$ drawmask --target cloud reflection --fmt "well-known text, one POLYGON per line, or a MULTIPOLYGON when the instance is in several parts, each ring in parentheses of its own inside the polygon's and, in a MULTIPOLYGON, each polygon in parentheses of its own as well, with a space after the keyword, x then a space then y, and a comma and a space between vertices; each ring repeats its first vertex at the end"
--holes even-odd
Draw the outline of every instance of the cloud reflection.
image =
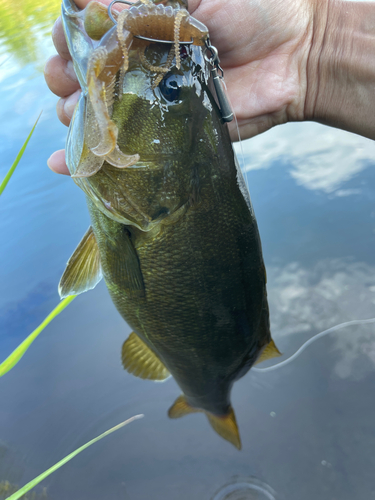
MULTIPOLYGON (((290 174, 295 180, 297 184, 311 190, 318 190, 328 193, 335 191, 359 172, 365 169, 375 156, 375 143, 369 139, 337 129, 311 122, 306 123, 292 123, 278 127, 252 139, 242 143, 245 165, 244 170, 248 171, 256 169, 269 168, 280 162, 285 162, 291 164, 290 174)), ((347 190, 336 194, 346 196, 357 193, 347 190)), ((236 153, 241 159, 241 145, 236 145, 236 153)))
MULTIPOLYGON (((296 263, 292 263, 282 268, 272 266, 268 268, 269 282, 269 300, 273 335, 275 339, 298 334, 299 344, 316 334, 337 324, 356 319, 370 318, 375 316, 375 267, 367 264, 340 259, 320 261, 313 269, 307 269, 296 263)), ((333 348, 331 358, 334 364, 332 368, 335 375, 342 379, 360 380, 375 368, 375 324, 366 324, 347 328, 329 335, 333 348)), ((293 341, 293 349, 299 346, 296 337, 293 341)), ((322 345, 327 346, 322 340, 322 345)))

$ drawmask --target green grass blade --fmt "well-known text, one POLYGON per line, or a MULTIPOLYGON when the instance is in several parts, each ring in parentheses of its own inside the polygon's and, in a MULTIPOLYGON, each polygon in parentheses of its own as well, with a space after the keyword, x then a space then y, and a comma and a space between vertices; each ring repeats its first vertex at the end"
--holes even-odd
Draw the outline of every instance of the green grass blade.
POLYGON ((0 364, 0 377, 6 374, 10 370, 18 363, 29 347, 36 338, 49 323, 77 296, 73 295, 65 298, 59 304, 45 319, 24 341, 7 357, 5 361, 0 364))
POLYGON ((0 185, 0 195, 2 194, 9 181, 15 170, 19 162, 23 155, 29 141, 35 129, 40 117, 42 113, 41 111, 34 125, 27 138, 19 152, 15 160, 0 185))
POLYGON ((26 493, 51 474, 73 458, 82 451, 103 438, 133 421, 141 418, 145 415, 141 414, 132 417, 110 429, 105 432, 87 443, 68 455, 60 461, 44 472, 28 483, 19 490, 7 498, 6 500, 18 500, 26 493))

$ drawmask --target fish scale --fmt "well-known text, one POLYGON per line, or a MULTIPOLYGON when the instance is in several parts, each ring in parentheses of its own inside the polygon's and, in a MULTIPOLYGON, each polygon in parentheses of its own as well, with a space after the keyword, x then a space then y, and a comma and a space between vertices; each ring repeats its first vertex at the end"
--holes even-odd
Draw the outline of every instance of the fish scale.
MULTIPOLYGON (((198 365, 207 357, 207 347, 211 348, 208 354, 219 365, 224 352, 229 348, 240 366, 244 357, 244 350, 248 347, 244 339, 234 350, 231 328, 235 327, 231 314, 233 309, 244 311, 249 308, 245 290, 237 285, 242 281, 243 270, 240 261, 236 235, 247 226, 254 224, 245 202, 238 195, 238 202, 234 203, 233 195, 226 185, 222 186, 221 205, 215 205, 217 186, 211 194, 210 209, 207 211, 207 203, 190 208, 184 217, 174 225, 164 227, 159 235, 136 247, 145 286, 145 297, 141 299, 137 298, 126 292, 116 293, 112 297, 118 310, 134 329, 138 333, 151 343, 155 350, 165 362, 168 369, 173 372, 173 365, 163 353, 164 340, 168 341, 169 356, 173 358, 174 352, 178 352, 180 360, 188 369, 196 371, 200 366, 192 366, 189 359, 184 359, 183 350, 189 353, 192 346, 202 353, 198 365), (219 322, 212 311, 216 308, 226 312, 225 324, 215 333, 215 323, 219 322), (236 211, 241 209, 237 204, 243 204, 242 220, 236 216, 236 211), (140 310, 141 323, 134 313, 135 308, 140 310), (232 303, 228 312, 228 302, 232 303), (166 333, 166 326, 171 335, 166 333)), ((105 251, 106 239, 94 229, 100 248, 103 241, 102 265, 108 256, 105 251)), ((239 191, 236 179, 236 171, 232 171, 232 186, 239 191)), ((260 269, 261 257, 259 253, 255 267, 260 269)), ((254 247, 251 237, 251 233, 247 231, 249 239, 248 246, 254 247)), ((260 285, 260 292, 265 293, 265 284, 260 285)), ((262 293, 259 298, 259 310, 263 301, 262 293)), ((113 275, 106 278, 107 283, 113 281, 113 275)), ((209 180, 203 192, 212 185, 209 180)))

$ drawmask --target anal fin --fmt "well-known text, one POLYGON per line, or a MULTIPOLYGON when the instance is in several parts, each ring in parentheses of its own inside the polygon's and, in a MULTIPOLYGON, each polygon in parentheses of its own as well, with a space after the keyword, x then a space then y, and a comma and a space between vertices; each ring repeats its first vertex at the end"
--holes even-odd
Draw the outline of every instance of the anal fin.
POLYGON ((262 362, 282 355, 276 346, 273 340, 271 338, 271 341, 267 344, 254 364, 258 364, 262 362))
POLYGON ((70 295, 77 295, 95 287, 102 278, 102 273, 99 255, 99 251, 95 237, 91 226, 90 226, 71 257, 68 262, 59 284, 58 290, 61 298, 64 298, 70 295))
POLYGON ((142 379, 157 380, 161 381, 166 379, 171 375, 154 352, 142 341, 138 335, 132 332, 129 337, 124 343, 122 349, 122 363, 125 369, 130 373, 142 379))

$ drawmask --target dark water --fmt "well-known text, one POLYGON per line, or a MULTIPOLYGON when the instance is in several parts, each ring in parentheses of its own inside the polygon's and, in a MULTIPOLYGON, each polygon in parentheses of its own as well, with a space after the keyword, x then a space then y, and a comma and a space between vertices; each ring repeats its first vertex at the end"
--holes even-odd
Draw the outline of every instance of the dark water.
MULTIPOLYGON (((197 414, 172 422, 165 412, 181 392, 173 380, 158 384, 137 379, 123 371, 120 360, 121 346, 130 331, 113 306, 102 282, 96 289, 77 298, 40 336, 17 366, 0 380, 0 480, 22 485, 85 442, 132 415, 142 413, 146 416, 95 445, 44 481, 49 499, 174 500, 211 499, 217 490, 234 476, 255 477, 271 486, 281 500, 366 500, 375 497, 375 368, 375 328, 374 324, 349 326, 317 341, 292 363, 272 372, 251 372, 235 384, 232 397, 244 447, 241 453, 215 435, 204 416, 197 414)), ((272 329, 275 342, 286 357, 316 333, 343 322, 375 317, 375 146, 370 140, 309 123, 284 126, 243 144, 245 169, 260 229, 267 268, 272 329)), ((0 359, 4 359, 44 318, 58 302, 57 285, 67 259, 90 224, 83 195, 69 178, 57 176, 46 168, 46 160, 53 151, 64 146, 66 130, 56 119, 54 108, 57 99, 48 92, 40 71, 47 54, 53 52, 47 35, 59 7, 55 1, 38 10, 34 3, 23 2, 11 7, 0 2, 0 151, 0 179, 4 176, 41 109, 44 113, 19 167, 0 200, 1 261, 0 266, 0 359), (22 31, 14 17, 22 12, 22 31)))

